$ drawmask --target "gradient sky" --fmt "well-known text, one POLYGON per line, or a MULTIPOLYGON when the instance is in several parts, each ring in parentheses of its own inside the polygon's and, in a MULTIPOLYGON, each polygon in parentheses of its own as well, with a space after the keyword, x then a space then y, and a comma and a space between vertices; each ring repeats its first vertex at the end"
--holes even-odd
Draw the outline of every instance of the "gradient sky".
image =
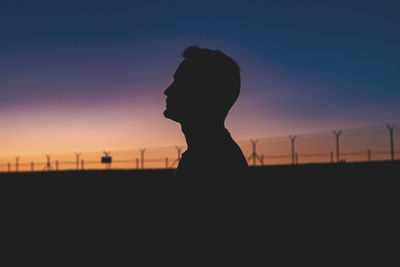
POLYGON ((242 93, 227 120, 227 125, 235 139, 242 140, 254 137, 264 137, 379 124, 399 121, 400 107, 400 1, 172 1, 14 1, 0 1, 0 145, 3 155, 30 154, 49 152, 95 151, 184 144, 179 125, 162 117, 165 106, 163 91, 170 83, 184 48, 193 45, 221 50, 236 60, 242 69, 242 93))

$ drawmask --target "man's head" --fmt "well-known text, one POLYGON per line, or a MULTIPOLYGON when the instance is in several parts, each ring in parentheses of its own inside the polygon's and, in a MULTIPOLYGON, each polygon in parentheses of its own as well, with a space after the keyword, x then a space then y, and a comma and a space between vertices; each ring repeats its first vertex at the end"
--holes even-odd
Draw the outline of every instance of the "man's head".
POLYGON ((236 62, 221 52, 216 50, 204 49, 196 47, 189 47, 184 51, 183 56, 184 59, 176 71, 174 77, 174 82, 163 92, 167 97, 167 107, 164 112, 164 116, 180 123, 190 122, 199 120, 210 121, 214 120, 223 121, 240 94, 240 70, 236 62))

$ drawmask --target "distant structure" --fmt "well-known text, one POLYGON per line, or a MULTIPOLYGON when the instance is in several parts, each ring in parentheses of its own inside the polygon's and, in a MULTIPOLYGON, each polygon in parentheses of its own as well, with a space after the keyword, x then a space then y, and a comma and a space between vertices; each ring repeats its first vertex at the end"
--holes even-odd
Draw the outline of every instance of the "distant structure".
POLYGON ((111 166, 112 158, 110 155, 109 157, 110 151, 105 151, 103 152, 105 156, 104 155, 101 159, 101 163, 104 163, 105 165, 105 169, 111 169, 111 166))

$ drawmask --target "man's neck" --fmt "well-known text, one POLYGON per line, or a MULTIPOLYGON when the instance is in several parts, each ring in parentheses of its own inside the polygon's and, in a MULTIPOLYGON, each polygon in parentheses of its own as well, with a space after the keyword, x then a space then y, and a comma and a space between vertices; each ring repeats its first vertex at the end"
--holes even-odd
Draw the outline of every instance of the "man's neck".
POLYGON ((219 137, 223 137, 226 132, 226 129, 223 121, 222 122, 208 123, 210 122, 204 123, 182 123, 181 125, 182 131, 184 134, 188 148, 188 149, 192 149, 203 148, 209 146, 213 146, 214 143, 220 141, 219 137))

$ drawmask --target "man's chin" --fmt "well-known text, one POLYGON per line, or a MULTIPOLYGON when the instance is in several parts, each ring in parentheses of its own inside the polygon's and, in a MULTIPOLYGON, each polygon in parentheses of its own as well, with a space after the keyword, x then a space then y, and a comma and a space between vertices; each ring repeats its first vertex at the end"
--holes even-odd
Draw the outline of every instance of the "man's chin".
POLYGON ((164 117, 165 117, 174 121, 179 122, 179 119, 176 117, 178 116, 176 116, 167 109, 163 112, 164 117))

